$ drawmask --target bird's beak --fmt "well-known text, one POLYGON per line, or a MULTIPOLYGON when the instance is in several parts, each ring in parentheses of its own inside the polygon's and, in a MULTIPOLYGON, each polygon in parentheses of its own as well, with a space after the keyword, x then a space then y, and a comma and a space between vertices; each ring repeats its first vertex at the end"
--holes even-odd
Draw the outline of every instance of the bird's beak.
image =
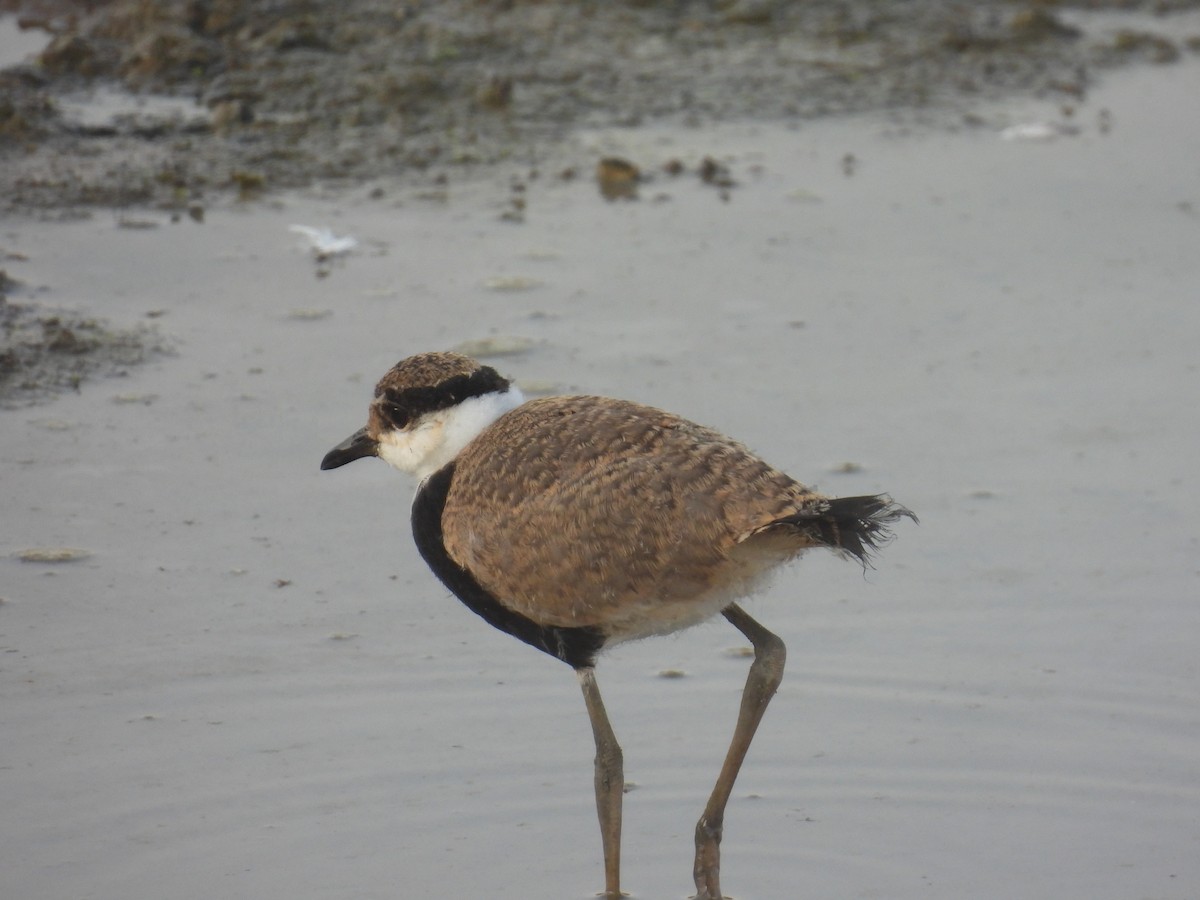
POLYGON ((321 463, 320 470, 327 470, 337 468, 355 460, 377 454, 378 444, 373 438, 369 437, 367 429, 364 427, 336 446, 326 454, 321 463))

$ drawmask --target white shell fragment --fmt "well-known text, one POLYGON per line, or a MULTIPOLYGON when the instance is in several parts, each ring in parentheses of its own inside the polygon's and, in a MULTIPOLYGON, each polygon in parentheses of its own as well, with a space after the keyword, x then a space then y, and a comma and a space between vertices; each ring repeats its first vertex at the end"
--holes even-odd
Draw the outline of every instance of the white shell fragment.
POLYGON ((1001 138, 1008 141, 1039 142, 1047 142, 1055 140, 1060 137, 1077 135, 1080 130, 1076 127, 1050 122, 1027 122, 1013 125, 1003 129, 1000 133, 1001 138))
POLYGON ((310 250, 319 258, 324 259, 347 254, 359 245, 357 239, 351 236, 337 236, 329 229, 295 224, 288 227, 290 231, 300 235, 306 239, 310 250))

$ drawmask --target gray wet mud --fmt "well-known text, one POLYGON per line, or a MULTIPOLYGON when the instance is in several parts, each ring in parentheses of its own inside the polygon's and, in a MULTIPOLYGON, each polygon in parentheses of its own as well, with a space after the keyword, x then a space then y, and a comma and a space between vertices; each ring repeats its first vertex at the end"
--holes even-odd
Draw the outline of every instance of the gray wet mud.
MULTIPOLYGON (((521 222, 526 179, 590 177, 596 158, 571 138, 581 130, 669 123, 696 130, 729 121, 807 122, 824 117, 885 110, 941 128, 986 127, 974 111, 980 102, 1009 95, 1039 96, 1071 108, 1085 102, 1099 74, 1128 64, 1167 65, 1200 51, 1200 36, 1170 15, 1197 6, 1196 2, 1048 4, 910 2, 905 4, 748 2, 575 4, 571 3, 258 3, 150 4, 121 0, 86 9, 53 0, 4 0, 0 31, 0 209, 49 219, 101 209, 118 216, 123 228, 155 227, 139 211, 153 207, 177 221, 203 221, 206 209, 232 199, 253 203, 289 187, 372 185, 374 197, 400 199, 415 190, 435 198, 504 164, 516 171, 505 219, 521 222)), ((165 350, 146 322, 118 322, 30 306, 7 267, 0 269, 0 402, 13 406, 36 401, 165 350)), ((725 169, 708 156, 696 164, 707 183, 723 186, 725 169)), ((847 153, 842 168, 852 172, 856 159, 847 153)))
POLYGON ((4 0, 25 34, 42 33, 48 44, 36 55, 23 42, 0 77, 0 147, 4 156, 0 201, 7 208, 46 209, 79 204, 193 209, 229 192, 245 197, 320 182, 360 183, 372 178, 445 179, 496 161, 533 165, 557 158, 558 145, 572 129, 670 121, 701 128, 714 122, 763 119, 793 122, 871 110, 924 110, 948 122, 981 101, 1020 92, 1073 103, 1086 96, 1100 73, 1128 63, 1167 64, 1196 51, 1197 36, 1167 25, 1169 13, 1197 7, 1195 0, 1069 3, 821 2, 794 3, 751 0, 673 3, 451 2, 218 2, 175 4, 114 0, 83 11, 69 3, 4 0), (1112 28, 1088 29, 1073 20, 1081 11, 1122 10, 1112 28))
MULTIPOLYGON (((866 572, 831 556, 807 555, 747 606, 789 645, 789 665, 728 806, 721 882, 732 897, 1193 899, 1200 881, 1198 519, 1200 168, 1195 15, 983 4, 972 35, 1007 35, 1017 14, 1040 9, 1081 36, 1049 35, 1053 71, 1080 74, 1073 55, 1098 47, 1141 47, 1123 66, 1088 64, 1082 92, 1037 79, 974 89, 945 81, 929 100, 722 118, 675 105, 631 119, 591 108, 529 154, 337 171, 241 156, 287 101, 267 95, 239 134, 196 131, 181 190, 128 192, 104 173, 123 147, 134 186, 190 135, 74 132, 63 112, 91 122, 80 72, 38 76, 55 109, 5 179, 59 171, 63 188, 27 193, 0 226, 6 301, 32 315, 5 333, 67 350, 102 331, 164 349, 90 371, 0 411, 0 865, 5 897, 189 898, 590 897, 603 885, 587 718, 570 670, 481 623, 439 586, 413 550, 407 520, 413 486, 379 463, 320 473, 323 452, 362 423, 374 378, 416 350, 469 347, 534 393, 595 392, 657 404, 732 434, 796 477, 837 495, 887 490, 920 515, 866 572), (595 169, 602 158, 636 165, 635 198, 605 200, 595 169), (267 175, 251 200, 227 175, 234 166, 267 175)), ((693 828, 726 749, 748 661, 736 632, 720 623, 616 649, 597 670, 634 790, 626 796, 624 882, 635 898, 688 896, 693 828)), ((645 41, 677 44, 658 22, 804 14, 787 5, 611 5, 645 41)), ((874 4, 802 6, 856 13, 864 39, 822 43, 826 57, 858 66, 884 28, 908 29, 874 4)), ((296 157, 319 159, 336 136, 369 141, 373 124, 295 130, 296 157)), ((763 41, 763 23, 732 21, 677 45, 723 36, 727 54, 763 41)), ((559 4, 471 5, 501 23, 563 14, 559 4)), ((134 132, 173 106, 130 103, 119 71, 98 102, 142 112, 134 132)), ((512 85, 513 135, 547 57, 512 85)), ((272 65, 295 53, 335 62, 339 53, 282 39, 272 65)), ((99 17, 54 28, 99 43, 99 17)), ((388 6, 427 24, 445 4, 388 6)), ((602 67, 585 55, 573 83, 589 90, 602 67)), ((1008 52, 964 42, 950 60, 1008 52)), ((920 23, 935 4, 894 4, 920 23)), ((172 97, 166 80, 142 90, 172 97)))

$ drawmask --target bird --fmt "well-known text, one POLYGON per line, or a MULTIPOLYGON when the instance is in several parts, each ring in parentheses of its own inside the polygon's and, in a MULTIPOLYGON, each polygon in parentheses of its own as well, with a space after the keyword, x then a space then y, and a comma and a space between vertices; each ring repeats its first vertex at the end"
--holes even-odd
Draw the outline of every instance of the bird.
POLYGON ((761 587, 774 570, 810 548, 827 548, 867 565, 872 552, 892 537, 891 525, 913 513, 884 494, 836 498, 816 492, 760 459, 740 442, 672 413, 630 401, 597 396, 551 396, 527 400, 513 380, 469 357, 455 352, 425 352, 400 360, 376 385, 366 424, 323 456, 322 471, 374 456, 419 480, 410 515, 415 544, 424 560, 449 591, 492 626, 573 667, 581 688, 595 743, 594 786, 603 855, 606 900, 620 899, 620 846, 624 784, 623 754, 602 700, 594 669, 601 652, 623 642, 675 632, 721 615, 750 641, 754 652, 727 756, 696 826, 693 872, 697 900, 721 900, 720 853, 725 807, 756 730, 782 678, 787 649, 781 639, 754 620, 737 602, 761 587))

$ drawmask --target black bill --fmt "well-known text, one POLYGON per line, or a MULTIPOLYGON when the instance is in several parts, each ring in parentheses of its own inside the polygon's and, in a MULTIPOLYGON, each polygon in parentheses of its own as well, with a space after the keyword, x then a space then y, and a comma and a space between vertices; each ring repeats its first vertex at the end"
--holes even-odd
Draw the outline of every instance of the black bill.
POLYGON ((363 428, 358 431, 329 451, 322 460, 320 468, 326 470, 337 468, 358 459, 377 455, 378 443, 368 435, 367 429, 363 428))

